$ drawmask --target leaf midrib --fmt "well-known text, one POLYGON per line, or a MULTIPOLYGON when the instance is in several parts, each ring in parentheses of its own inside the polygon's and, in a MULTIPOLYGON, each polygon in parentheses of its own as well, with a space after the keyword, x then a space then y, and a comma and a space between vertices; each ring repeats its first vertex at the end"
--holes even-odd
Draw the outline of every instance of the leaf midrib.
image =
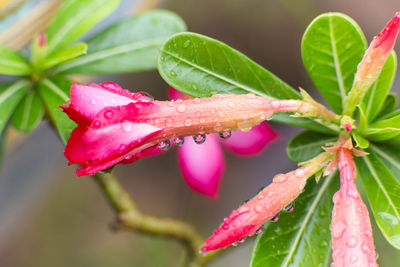
POLYGON ((317 141, 310 143, 302 145, 296 146, 295 148, 291 148, 290 146, 287 147, 287 151, 293 152, 294 151, 301 150, 315 146, 322 145, 323 145, 330 141, 334 141, 337 139, 335 138, 328 138, 328 139, 317 141))
POLYGON ((59 87, 51 81, 47 79, 45 79, 44 81, 43 79, 43 84, 44 84, 55 93, 59 96, 65 101, 68 101, 69 99, 69 98, 63 91, 59 89, 59 87))
POLYGON ((0 95, 0 104, 4 102, 6 100, 13 94, 18 90, 23 88, 25 86, 29 84, 29 82, 27 81, 20 81, 16 83, 5 89, 0 95))

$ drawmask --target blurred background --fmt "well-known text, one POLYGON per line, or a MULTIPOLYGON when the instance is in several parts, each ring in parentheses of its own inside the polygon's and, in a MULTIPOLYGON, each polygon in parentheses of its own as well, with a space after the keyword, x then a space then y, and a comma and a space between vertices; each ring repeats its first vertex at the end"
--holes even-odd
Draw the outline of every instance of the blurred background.
MULTIPOLYGON (((183 247, 178 242, 133 232, 112 232, 108 226, 113 220, 113 213, 93 180, 88 177, 75 178, 75 166, 67 167, 67 162, 63 155, 63 147, 57 136, 44 122, 36 131, 28 135, 22 135, 9 130, 6 141, 6 147, 0 180, 0 266, 141 266, 145 267, 162 266, 181 266, 185 255, 183 247)), ((399 0, 341 0, 331 1, 309 0, 145 0, 125 0, 117 11, 95 29, 99 29, 125 16, 151 8, 166 8, 179 14, 186 22, 190 31, 201 33, 222 41, 237 49, 267 68, 294 87, 302 86, 318 98, 315 88, 306 74, 301 62, 300 45, 302 34, 312 19, 321 13, 331 11, 344 12, 356 20, 364 31, 368 42, 400 8, 399 0)), ((209 235, 225 216, 243 200, 253 196, 259 187, 267 185, 275 173, 288 171, 296 166, 286 157, 285 146, 288 140, 300 130, 296 128, 270 123, 281 136, 278 141, 270 145, 261 156, 245 159, 226 154, 227 166, 218 200, 211 200, 189 191, 185 185, 177 169, 176 154, 174 150, 157 157, 141 160, 133 164, 115 167, 115 171, 140 208, 147 213, 159 216, 169 216, 190 222, 205 236, 209 235)), ((44 13, 34 14, 28 13, 35 1, 10 1, 0 0, 0 42, 16 47, 22 47, 28 35, 43 27, 61 1, 55 0, 48 2, 44 13), (10 27, 23 20, 30 24, 35 23, 34 29, 26 28, 24 34, 18 33, 10 27), (19 21, 7 21, 6 13, 20 12, 19 21)), ((167 86, 155 71, 146 73, 95 77, 92 82, 115 81, 125 88, 147 91, 158 99, 165 99, 167 86)), ((215 267, 234 266, 247 266, 253 241, 250 240, 220 257, 210 265, 215 267)), ((375 226, 374 234, 380 257, 380 266, 391 267, 400 261, 400 253, 387 244, 375 226)), ((394 87, 395 92, 399 91, 400 79, 398 74, 394 87)), ((399 41, 394 49, 400 54, 399 41)), ((88 82, 84 76, 79 78, 88 82)))

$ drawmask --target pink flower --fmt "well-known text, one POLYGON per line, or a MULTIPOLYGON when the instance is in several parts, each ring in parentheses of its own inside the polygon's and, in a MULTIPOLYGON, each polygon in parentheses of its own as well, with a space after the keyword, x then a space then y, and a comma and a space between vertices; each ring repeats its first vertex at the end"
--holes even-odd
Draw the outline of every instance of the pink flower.
POLYGON ((370 221, 368 211, 360 196, 355 184, 354 177, 355 168, 353 160, 352 151, 344 146, 339 149, 338 156, 338 163, 340 172, 341 186, 340 190, 333 196, 334 206, 332 215, 331 230, 332 236, 333 262, 335 267, 362 266, 367 266, 369 267, 378 266, 376 262, 375 250, 370 221))
POLYGON ((276 112, 314 112, 315 107, 300 100, 272 100, 251 94, 243 95, 217 95, 207 98, 196 98, 187 100, 165 101, 156 101, 148 98, 143 94, 130 92, 113 83, 109 82, 102 84, 93 84, 87 85, 73 84, 71 88, 71 100, 61 108, 79 125, 72 132, 65 149, 65 155, 71 164, 78 164, 83 167, 77 170, 77 176, 90 175, 118 164, 130 163, 144 156, 149 156, 159 144, 165 147, 169 147, 169 140, 190 135, 197 135, 196 138, 200 141, 205 138, 205 134, 228 131, 233 131, 239 129, 248 130, 276 112))
POLYGON ((245 238, 256 233, 259 228, 267 221, 271 219, 276 215, 284 208, 297 198, 304 188, 308 178, 314 174, 323 167, 322 165, 328 158, 328 153, 323 153, 311 160, 305 166, 286 174, 279 174, 274 177, 272 184, 265 188, 249 201, 232 212, 230 216, 226 217, 220 227, 214 231, 213 235, 206 240, 201 250, 203 253, 228 246, 245 238))
MULTIPOLYGON (((180 169, 185 182, 192 189, 211 198, 216 198, 218 193, 218 189, 222 179, 225 168, 225 162, 222 147, 224 147, 230 151, 240 156, 251 156, 261 153, 269 143, 273 142, 278 136, 276 132, 264 121, 258 125, 254 126, 250 131, 246 132, 239 130, 232 132, 227 132, 220 134, 224 139, 224 133, 227 139, 222 141, 217 134, 212 134, 208 135, 206 141, 201 145, 196 144, 191 137, 185 137, 183 145, 178 148, 178 160, 180 169)), ((181 99, 190 99, 190 97, 171 87, 168 90, 169 98, 174 100, 181 99)))

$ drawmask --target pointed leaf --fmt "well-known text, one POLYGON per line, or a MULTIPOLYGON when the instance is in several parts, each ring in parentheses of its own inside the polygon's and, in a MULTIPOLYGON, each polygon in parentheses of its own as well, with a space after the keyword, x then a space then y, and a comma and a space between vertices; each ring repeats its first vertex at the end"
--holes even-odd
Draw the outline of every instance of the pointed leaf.
POLYGON ((43 116, 44 111, 44 107, 42 102, 37 92, 38 91, 32 91, 27 93, 24 98, 18 105, 14 113, 12 118, 12 122, 15 128, 21 131, 28 132, 34 129, 40 122, 43 116))
POLYGON ((367 45, 365 38, 361 30, 355 21, 346 15, 339 13, 326 13, 319 16, 311 22, 303 36, 302 45, 302 54, 303 62, 308 73, 319 91, 335 112, 341 113, 344 98, 352 86, 354 75, 361 60, 367 45))
POLYGON ((368 140, 362 136, 360 135, 356 132, 352 132, 352 136, 353 138, 356 143, 356 147, 362 148, 363 149, 368 148, 369 144, 370 144, 368 140))
POLYGON ((2 74, 15 75, 28 75, 30 72, 30 68, 26 60, 18 53, 4 46, 0 45, 0 73, 2 74))
POLYGON ((360 176, 373 213, 378 226, 383 234, 390 244, 400 250, 400 182, 393 175, 390 171, 377 156, 374 152, 368 150, 371 155, 355 158, 356 162, 357 170, 360 176))
POLYGON ((374 143, 370 146, 370 150, 375 153, 375 154, 386 166, 400 182, 400 145, 396 144, 374 143))
POLYGON ((56 52, 44 61, 42 69, 48 69, 55 66, 74 59, 82 55, 86 54, 87 48, 87 44, 85 43, 78 43, 76 45, 56 52))
POLYGON ((186 27, 182 19, 174 13, 164 10, 156 10, 125 19, 111 26, 88 41, 89 50, 87 55, 65 64, 56 69, 56 73, 98 74, 121 73, 134 72, 155 69, 159 50, 162 44, 173 34, 184 31, 186 27))
POLYGON ((293 161, 297 162, 301 162, 306 161, 316 156, 324 150, 320 147, 327 145, 325 144, 336 141, 337 137, 326 135, 321 134, 310 131, 305 131, 298 134, 291 139, 286 147, 286 151, 289 158, 293 161))
POLYGON ((388 140, 397 136, 400 135, 400 114, 397 114, 397 111, 393 113, 393 116, 385 116, 381 118, 380 119, 380 120, 372 124, 366 128, 361 131, 362 134, 373 139, 381 141, 386 140, 388 140))
POLYGON ((39 93, 41 98, 45 105, 49 115, 52 122, 56 127, 62 141, 66 143, 72 131, 77 125, 71 120, 68 117, 62 110, 59 106, 66 103, 69 99, 69 91, 71 86, 71 82, 62 78, 54 78, 50 79, 45 79, 41 81, 39 89, 39 93))
POLYGON ((14 111, 16 107, 27 91, 31 83, 27 80, 20 80, 16 82, 11 84, 6 84, 0 85, 0 135, 1 135, 6 125, 8 120, 14 111))
POLYGON ((264 227, 263 233, 257 238, 252 251, 250 262, 250 267, 255 267, 296 266, 300 267, 319 266, 328 266, 330 259, 330 234, 329 230, 330 220, 330 214, 333 207, 332 197, 339 187, 339 181, 337 171, 335 173, 321 179, 320 183, 316 184, 313 178, 309 181, 305 192, 299 196, 295 203, 295 207, 293 212, 289 213, 282 211, 277 222, 268 222, 264 227))
POLYGON ((97 23, 112 12, 117 7, 121 0, 67 0, 62 5, 49 26, 46 32, 48 41, 47 54, 51 54, 55 51, 68 46, 77 40, 97 23))
POLYGON ((389 114, 395 110, 398 104, 397 101, 397 96, 394 94, 388 94, 381 108, 381 109, 377 115, 377 120, 378 120, 382 119, 380 118, 387 115, 388 114, 389 114))
POLYGON ((362 100, 365 105, 365 113, 368 122, 371 122, 378 114, 382 108, 388 94, 393 83, 395 77, 397 65, 397 57, 394 51, 392 51, 387 60, 378 78, 370 88, 362 100))

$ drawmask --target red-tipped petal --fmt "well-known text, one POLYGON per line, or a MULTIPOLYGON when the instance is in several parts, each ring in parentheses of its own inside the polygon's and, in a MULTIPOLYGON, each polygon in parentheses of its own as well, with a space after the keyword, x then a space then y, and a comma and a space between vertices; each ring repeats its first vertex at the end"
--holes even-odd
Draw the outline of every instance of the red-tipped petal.
POLYGON ((354 164, 352 155, 350 150, 343 148, 339 150, 339 167, 341 179, 341 189, 333 196, 334 206, 332 217, 331 229, 332 237, 333 261, 335 267, 341 267, 364 266, 372 267, 377 266, 371 225, 367 208, 363 202, 357 189, 354 180, 354 164))
POLYGON ((190 96, 183 93, 179 91, 172 87, 169 87, 167 91, 168 97, 168 99, 172 100, 183 99, 188 99, 192 98, 190 96))
POLYGON ((279 137, 278 133, 273 130, 266 122, 263 122, 258 125, 253 127, 249 132, 243 132, 239 130, 233 132, 230 138, 226 140, 222 141, 223 145, 230 151, 238 155, 243 156, 250 156, 260 154, 269 144, 273 142, 279 137))
POLYGON ((218 193, 219 186, 222 179, 225 167, 225 162, 223 152, 218 140, 218 136, 214 134, 210 134, 204 143, 200 145, 195 143, 192 137, 186 137, 183 145, 178 148, 178 163, 184 179, 187 185, 193 190, 212 198, 216 198, 218 193))

